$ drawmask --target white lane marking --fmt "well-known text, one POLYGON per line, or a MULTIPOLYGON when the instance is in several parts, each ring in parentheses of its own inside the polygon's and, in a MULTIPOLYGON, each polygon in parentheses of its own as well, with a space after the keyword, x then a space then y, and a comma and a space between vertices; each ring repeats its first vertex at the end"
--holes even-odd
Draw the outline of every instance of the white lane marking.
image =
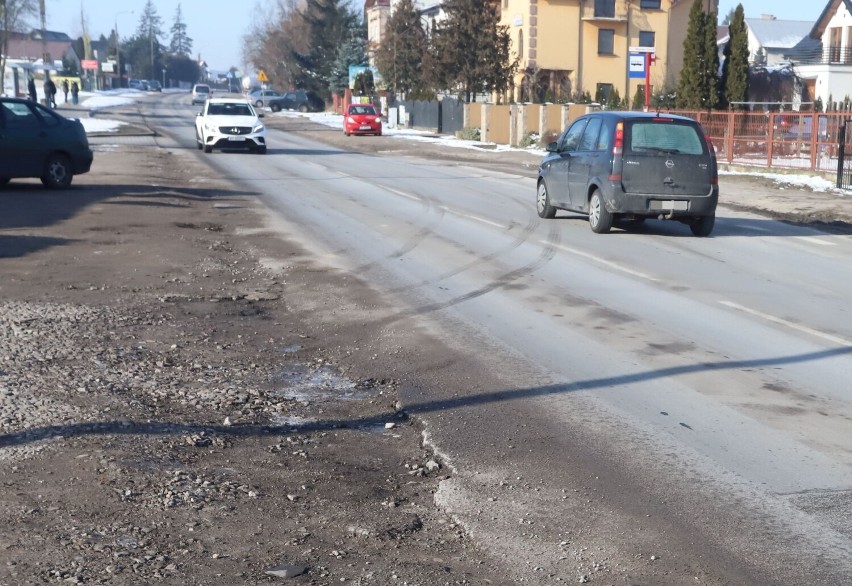
POLYGON ((784 319, 752 309, 730 301, 722 300, 718 302, 723 305, 763 319, 770 322, 785 326, 789 328, 830 342, 836 344, 846 346, 852 346, 852 341, 846 339, 838 336, 819 331, 809 327, 794 323, 784 319))
POLYGON ((386 186, 382 187, 384 189, 398 195, 414 201, 422 201, 421 197, 386 186))
POLYGON ((735 224, 734 223, 734 227, 745 230, 749 230, 768 233, 772 230, 765 228, 751 225, 735 224))
POLYGON ((557 249, 586 259, 630 275, 653 282, 657 282, 660 280, 645 273, 640 272, 618 264, 595 256, 576 249, 557 244, 553 245, 543 240, 538 242, 545 246, 552 246, 557 249))
POLYGON ((824 240, 815 237, 799 236, 794 238, 810 243, 825 246, 836 246, 836 243, 824 240))
POLYGON ((440 208, 446 212, 457 216, 462 217, 473 220, 480 223, 505 230, 509 230, 509 227, 486 219, 481 217, 466 213, 454 210, 446 206, 440 206, 440 208))

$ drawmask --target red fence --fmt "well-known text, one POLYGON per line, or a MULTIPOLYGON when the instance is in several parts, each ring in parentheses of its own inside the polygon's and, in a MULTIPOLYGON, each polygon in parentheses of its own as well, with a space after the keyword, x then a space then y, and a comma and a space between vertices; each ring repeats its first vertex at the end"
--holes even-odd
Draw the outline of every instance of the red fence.
POLYGON ((719 162, 746 166, 836 173, 838 168, 839 136, 840 126, 852 116, 849 112, 831 113, 797 112, 729 112, 677 111, 699 121, 714 144, 719 162))

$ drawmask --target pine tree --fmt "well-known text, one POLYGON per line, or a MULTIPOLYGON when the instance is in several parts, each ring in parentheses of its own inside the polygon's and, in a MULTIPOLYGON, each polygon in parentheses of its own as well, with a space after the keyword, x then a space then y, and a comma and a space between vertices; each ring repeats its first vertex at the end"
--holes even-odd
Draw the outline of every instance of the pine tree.
POLYGON ((679 108, 692 109, 711 109, 718 103, 718 74, 719 64, 716 40, 716 28, 717 16, 715 11, 705 14, 702 0, 694 0, 690 13, 687 35, 684 41, 684 61, 677 92, 677 104, 679 108))
POLYGON ((193 40, 187 34, 187 26, 182 17, 181 4, 178 4, 175 16, 174 23, 171 28, 172 38, 171 36, 170 51, 172 54, 188 56, 192 53, 193 40))
POLYGON ((332 73, 336 60, 339 45, 348 41, 350 32, 360 19, 349 7, 345 0, 306 0, 301 16, 304 23, 307 43, 304 50, 296 50, 294 57, 299 70, 294 76, 294 81, 298 87, 314 91, 327 99, 330 92, 329 87, 333 77, 332 73))
POLYGON ((413 93, 418 93, 424 89, 425 85, 423 67, 423 61, 428 49, 427 39, 418 14, 412 0, 401 0, 396 6, 388 21, 382 41, 375 51, 375 60, 376 66, 386 85, 396 93, 408 97, 413 93))
POLYGON ((448 89, 459 89, 468 103, 476 93, 487 91, 503 91, 508 87, 517 65, 517 58, 512 60, 510 56, 510 42, 508 27, 499 25, 499 5, 489 0, 446 0, 443 7, 448 17, 436 26, 433 36, 432 50, 435 62, 433 72, 435 85, 448 89))
POLYGON ((366 66, 368 61, 365 49, 366 41, 366 32, 363 25, 359 24, 347 32, 348 40, 340 44, 329 82, 329 88, 332 93, 342 94, 349 85, 349 66, 366 66))
POLYGON ((684 109, 701 109, 701 103, 703 58, 705 33, 705 19, 703 7, 701 0, 694 0, 690 13, 686 37, 683 46, 684 60, 679 80, 677 94, 677 107, 684 109))
MULTIPOLYGON (((729 26, 729 40, 725 48, 725 58, 722 79, 725 103, 721 104, 726 106, 732 102, 745 102, 748 98, 748 74, 749 70, 748 55, 748 44, 747 33, 744 20, 744 10, 742 4, 738 4, 735 10, 729 26)), ((736 109, 745 109, 745 105, 738 105, 736 109)))
POLYGON ((162 21, 152 0, 147 0, 142 13, 137 31, 136 36, 156 39, 163 35, 162 26, 162 21))
POLYGON ((705 26, 704 67, 702 72, 704 91, 702 103, 703 108, 709 110, 715 108, 719 103, 720 84, 719 83, 719 60, 717 40, 717 13, 712 11, 705 15, 705 26))

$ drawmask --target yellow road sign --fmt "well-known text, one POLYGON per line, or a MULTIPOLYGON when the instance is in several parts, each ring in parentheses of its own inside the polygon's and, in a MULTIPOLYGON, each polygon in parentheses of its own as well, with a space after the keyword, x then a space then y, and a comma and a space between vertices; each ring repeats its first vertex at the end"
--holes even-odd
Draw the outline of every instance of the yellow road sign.
POLYGON ((257 79, 258 81, 264 83, 268 82, 269 80, 266 74, 263 70, 258 71, 257 79))

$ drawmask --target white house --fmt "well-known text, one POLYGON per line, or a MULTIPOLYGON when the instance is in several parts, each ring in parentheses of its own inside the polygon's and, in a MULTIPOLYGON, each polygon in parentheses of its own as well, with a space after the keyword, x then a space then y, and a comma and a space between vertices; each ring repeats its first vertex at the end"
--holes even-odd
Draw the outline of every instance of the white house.
POLYGON ((796 72, 803 79, 802 100, 806 101, 819 99, 826 105, 829 101, 840 102, 852 96, 852 0, 830 0, 807 36, 799 45, 789 52, 788 57, 794 63, 796 72))

